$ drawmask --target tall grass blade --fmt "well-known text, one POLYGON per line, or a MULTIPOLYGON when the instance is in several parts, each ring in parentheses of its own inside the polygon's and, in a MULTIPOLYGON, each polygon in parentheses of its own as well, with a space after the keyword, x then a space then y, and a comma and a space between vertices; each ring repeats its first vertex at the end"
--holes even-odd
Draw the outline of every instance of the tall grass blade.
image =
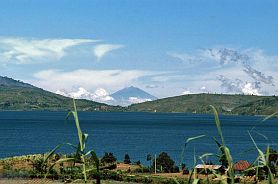
POLYGON ((226 159, 227 159, 228 165, 228 171, 229 177, 231 181, 232 184, 234 184, 234 173, 232 157, 230 153, 230 151, 227 146, 226 148, 225 142, 222 131, 220 122, 217 110, 216 109, 214 106, 210 105, 211 109, 212 108, 214 115, 215 121, 217 128, 218 133, 221 139, 222 144, 222 148, 226 159))
POLYGON ((85 146, 88 135, 83 133, 82 132, 79 121, 76 105, 74 98, 73 101, 73 108, 74 110, 69 112, 66 118, 66 121, 72 115, 74 119, 77 130, 78 137, 79 143, 77 147, 76 152, 75 158, 76 160, 80 157, 81 158, 81 162, 83 170, 83 175, 85 183, 87 182, 86 166, 85 159, 85 153, 84 155, 85 146))
POLYGON ((269 145, 267 145, 267 149, 265 155, 262 150, 258 148, 258 147, 250 132, 248 130, 248 133, 253 143, 259 154, 258 158, 258 162, 256 174, 256 175, 258 179, 258 172, 259 168, 266 167, 268 172, 267 171, 268 175, 267 173, 268 180, 268 184, 273 184, 274 177, 271 171, 270 166, 269 157, 270 153, 270 149, 269 145))
POLYGON ((185 150, 188 144, 192 141, 205 137, 207 135, 199 135, 197 136, 191 137, 187 139, 183 147, 180 158, 180 166, 183 162, 183 161, 185 150))

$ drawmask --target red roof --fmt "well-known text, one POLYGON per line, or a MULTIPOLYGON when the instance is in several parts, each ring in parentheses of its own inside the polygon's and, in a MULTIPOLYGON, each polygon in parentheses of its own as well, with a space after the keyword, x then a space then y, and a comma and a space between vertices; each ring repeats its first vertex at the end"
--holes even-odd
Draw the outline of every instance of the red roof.
POLYGON ((238 161, 238 162, 234 164, 234 170, 241 171, 243 171, 250 167, 250 164, 247 162, 249 161, 242 160, 238 161))

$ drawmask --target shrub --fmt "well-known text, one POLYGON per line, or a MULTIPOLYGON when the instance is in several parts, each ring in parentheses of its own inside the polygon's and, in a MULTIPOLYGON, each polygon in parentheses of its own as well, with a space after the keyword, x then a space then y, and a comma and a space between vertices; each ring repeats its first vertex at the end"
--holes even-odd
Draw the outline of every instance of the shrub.
POLYGON ((29 172, 31 171, 23 170, 6 170, 1 174, 3 174, 2 177, 9 178, 29 178, 31 173, 29 172))
POLYGON ((82 168, 80 167, 76 167, 77 166, 73 167, 65 167, 63 170, 63 174, 64 178, 71 179, 76 180, 74 179, 79 179, 83 177, 82 170, 82 168))
POLYGON ((141 161, 139 160, 133 163, 137 164, 135 165, 141 165, 141 161))
POLYGON ((185 168, 181 171, 184 171, 181 173, 185 174, 189 174, 189 172, 188 168, 185 168))
POLYGON ((174 166, 172 172, 174 173, 178 173, 179 171, 179 167, 178 166, 174 166))

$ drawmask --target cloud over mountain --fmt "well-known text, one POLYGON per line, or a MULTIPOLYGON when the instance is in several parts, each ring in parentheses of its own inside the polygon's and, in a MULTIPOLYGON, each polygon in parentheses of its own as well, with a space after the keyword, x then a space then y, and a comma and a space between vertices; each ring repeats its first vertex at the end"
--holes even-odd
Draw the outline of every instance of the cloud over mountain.
POLYGON ((54 91, 61 89, 71 90, 73 86, 83 86, 90 90, 95 89, 101 86, 104 88, 108 88, 111 90, 115 90, 123 87, 126 85, 130 84, 141 77, 142 77, 154 74, 150 71, 136 70, 87 70, 83 69, 81 70, 66 71, 54 70, 45 70, 38 72, 34 74, 35 79, 31 83, 36 85, 42 88, 47 89, 54 91))
POLYGON ((101 88, 97 88, 94 93, 92 93, 88 91, 82 87, 79 87, 77 91, 74 91, 68 92, 65 90, 58 90, 54 93, 64 96, 69 97, 76 99, 83 99, 92 100, 98 102, 102 102, 110 103, 114 100, 113 97, 109 96, 109 94, 105 89, 101 88))
MULTIPOLYGON (((171 55, 171 56, 184 62, 187 61, 187 64, 192 65, 190 68, 194 70, 194 64, 196 70, 203 76, 198 78, 211 80, 212 74, 214 74, 216 79, 220 82, 220 86, 225 92, 234 93, 253 94, 260 95, 265 94, 269 94, 262 90, 266 88, 272 93, 276 93, 274 88, 277 84, 274 79, 278 75, 273 75, 275 72, 275 66, 277 69, 277 63, 274 61, 277 61, 278 57, 276 56, 267 55, 263 50, 259 49, 237 49, 231 48, 222 47, 218 48, 213 48, 201 49, 194 51, 190 53, 176 53, 171 55), (200 72, 205 69, 210 72, 200 72), (200 66, 204 67, 201 69, 196 69, 200 66), (239 71, 241 71, 239 77, 238 75, 239 71), (200 65, 196 65, 197 62, 200 65)), ((199 90, 200 92, 203 90, 199 90)))

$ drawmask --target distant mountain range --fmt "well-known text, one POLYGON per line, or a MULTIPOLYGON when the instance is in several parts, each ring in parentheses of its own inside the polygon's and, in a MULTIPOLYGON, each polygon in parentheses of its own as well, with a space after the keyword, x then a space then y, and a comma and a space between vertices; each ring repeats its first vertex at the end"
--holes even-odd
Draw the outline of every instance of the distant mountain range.
MULTIPOLYGON (((104 89, 99 89, 94 93, 90 93, 81 87, 77 92, 70 94, 76 97, 101 99, 103 100, 111 101, 121 100, 122 102, 129 101, 138 102, 142 99, 148 102, 145 102, 131 105, 127 107, 113 106, 89 100, 76 100, 79 111, 111 111, 144 112, 170 112, 201 113, 212 113, 211 109, 208 105, 213 105, 217 108, 219 113, 225 114, 246 115, 269 115, 278 111, 278 96, 233 95, 217 94, 191 94, 155 100, 156 98, 140 89, 132 86, 121 90, 109 95, 104 89)), ((9 78, 0 76, 0 110, 41 110, 62 111, 72 109, 72 98, 67 97, 49 92, 26 83, 9 78)))
MULTIPOLYGON (((15 80, 11 78, 5 77, 0 77, 0 110, 46 110, 57 111, 61 110, 63 111, 72 109, 72 99, 67 97, 52 93, 23 82, 15 80)), ((76 103, 80 111, 123 111, 123 107, 118 107, 112 106, 102 103, 95 102, 87 100, 76 100, 76 103)))
POLYGON ((68 97, 70 97, 78 99, 84 99, 91 100, 99 102, 106 103, 110 105, 114 105, 127 106, 136 103, 140 103, 148 101, 156 100, 157 98, 154 96, 144 91, 143 90, 133 86, 132 86, 120 90, 110 95, 106 90, 102 88, 98 88, 95 92, 92 93, 81 87, 76 91, 74 92, 67 92, 64 90, 59 90, 55 93, 68 97))

